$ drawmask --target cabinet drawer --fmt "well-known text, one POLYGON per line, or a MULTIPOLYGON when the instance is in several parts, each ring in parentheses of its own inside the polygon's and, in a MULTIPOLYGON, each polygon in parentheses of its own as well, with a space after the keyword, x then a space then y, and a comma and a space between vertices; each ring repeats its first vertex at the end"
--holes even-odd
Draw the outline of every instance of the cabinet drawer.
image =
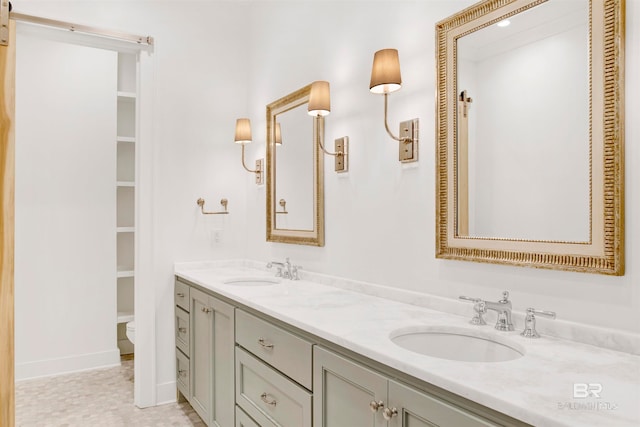
POLYGON ((263 427, 274 426, 311 427, 312 419, 312 394, 239 347, 236 347, 236 402, 240 407, 263 427))
POLYGON ((179 307, 175 307, 175 337, 176 345, 185 355, 189 356, 190 319, 189 313, 188 313, 179 307))
POLYGON ((312 343, 305 340, 283 329, 256 317, 241 310, 236 310, 236 342, 249 351, 307 388, 312 390, 312 343))
POLYGON ((189 388, 190 373, 189 370, 189 360, 180 350, 176 349, 176 377, 177 387, 180 392, 189 400, 190 399, 189 388))
POLYGON ((190 311, 189 307, 190 295, 190 287, 186 284, 177 280, 175 281, 174 296, 175 304, 183 309, 188 312, 190 311))
POLYGON ((238 405, 235 408, 235 427, 261 427, 250 418, 238 405))

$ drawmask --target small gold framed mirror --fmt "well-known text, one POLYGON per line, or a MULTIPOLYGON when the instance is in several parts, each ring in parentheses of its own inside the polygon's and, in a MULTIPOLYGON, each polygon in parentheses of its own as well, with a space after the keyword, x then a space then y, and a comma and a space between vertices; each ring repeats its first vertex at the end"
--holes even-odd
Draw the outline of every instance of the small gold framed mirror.
POLYGON ((267 241, 272 242, 324 246, 324 159, 319 142, 323 142, 324 134, 324 117, 311 117, 307 110, 312 85, 308 85, 269 104, 266 109, 267 119, 267 195, 266 199, 267 221, 267 241))
POLYGON ((624 0, 488 0, 476 4, 436 24, 437 55, 436 258, 516 265, 614 275, 624 275, 624 0))

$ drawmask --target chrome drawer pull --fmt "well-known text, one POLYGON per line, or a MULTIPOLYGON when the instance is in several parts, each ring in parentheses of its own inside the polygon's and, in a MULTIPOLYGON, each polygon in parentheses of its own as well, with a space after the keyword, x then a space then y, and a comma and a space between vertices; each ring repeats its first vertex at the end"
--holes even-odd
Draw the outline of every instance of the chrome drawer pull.
POLYGON ((212 311, 211 309, 206 307, 202 307, 201 310, 203 312, 208 314, 209 313, 212 311))
POLYGON ((384 402, 382 401, 377 401, 379 402, 373 401, 371 401, 370 404, 370 408, 372 412, 376 413, 379 409, 384 408, 384 402))
POLYGON ((276 406, 277 402, 272 396, 269 398, 267 397, 271 396, 266 393, 266 392, 261 394, 261 400, 265 403, 272 406, 276 406))
POLYGON ((187 332, 187 328, 185 327, 180 327, 178 328, 179 332, 184 333, 185 333, 187 332))
POLYGON ((268 349, 273 349, 274 347, 274 345, 270 343, 269 343, 263 338, 259 338, 258 342, 263 348, 268 349))
POLYGON ((186 376, 187 371, 183 369, 180 369, 178 372, 180 376, 186 376))
POLYGON ((178 292, 176 295, 181 298, 184 298, 185 294, 181 292, 178 292))

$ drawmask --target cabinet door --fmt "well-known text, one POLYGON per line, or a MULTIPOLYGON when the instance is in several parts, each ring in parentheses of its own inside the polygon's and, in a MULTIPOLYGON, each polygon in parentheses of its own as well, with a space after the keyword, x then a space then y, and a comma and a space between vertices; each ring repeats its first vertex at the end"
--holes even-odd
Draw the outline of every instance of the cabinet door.
POLYGON ((380 427, 387 426, 382 414, 387 394, 387 378, 325 349, 315 346, 314 353, 313 379, 314 383, 314 427, 380 427), (377 411, 371 409, 371 403, 383 402, 377 411))
POLYGON ((190 292, 191 345, 190 352, 190 364, 191 370, 190 387, 190 403, 203 420, 209 425, 212 393, 212 379, 211 358, 213 341, 212 336, 213 317, 208 295, 202 292, 192 288, 190 292))
POLYGON ((234 335, 234 307, 215 298, 209 296, 209 302, 212 309, 211 315, 213 322, 213 345, 211 363, 213 385, 212 392, 211 421, 210 425, 218 427, 225 427, 234 425, 234 413, 235 399, 234 386, 235 382, 234 371, 235 364, 234 357, 235 340, 234 335))
POLYGON ((495 425, 464 410, 431 396, 393 381, 389 379, 389 401, 385 416, 390 418, 389 427, 422 427, 445 426, 468 427, 486 427, 495 425))

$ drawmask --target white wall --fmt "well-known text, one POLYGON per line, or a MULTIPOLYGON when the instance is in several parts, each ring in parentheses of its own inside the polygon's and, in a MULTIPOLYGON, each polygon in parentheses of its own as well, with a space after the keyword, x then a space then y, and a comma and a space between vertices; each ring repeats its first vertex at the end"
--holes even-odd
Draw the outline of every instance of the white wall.
MULTIPOLYGON (((329 160, 325 166, 326 202, 326 246, 322 248, 266 243, 264 239, 264 195, 260 188, 248 187, 248 258, 268 260, 289 257, 305 269, 454 298, 464 294, 497 301, 504 289, 510 290, 515 310, 531 307, 556 311, 561 319, 640 333, 640 230, 636 219, 640 214, 638 170, 640 155, 635 141, 640 131, 640 122, 630 119, 640 114, 637 97, 629 95, 638 92, 640 56, 637 49, 628 48, 639 43, 640 3, 627 1, 626 140, 626 244, 627 272, 623 278, 435 259, 435 175, 434 164, 435 22, 473 3, 469 1, 373 2, 264 2, 252 7, 253 19, 252 31, 253 69, 250 94, 252 117, 262 117, 265 104, 314 80, 323 79, 332 82, 332 113, 326 119, 326 140, 349 134, 350 140, 350 172, 346 176, 334 174, 329 160), (414 165, 401 165, 397 160, 397 145, 390 140, 383 128, 383 99, 369 93, 368 86, 373 52, 386 47, 399 48, 404 88, 390 96, 390 122, 394 130, 400 120, 420 117, 420 162, 414 165)), ((255 146, 256 156, 262 149, 255 146)))
MULTIPOLYGON (((463 294, 498 300, 503 289, 510 289, 515 309, 522 310, 529 306, 557 311, 559 318, 640 333, 640 230, 636 219, 640 214, 639 184, 640 150, 633 142, 640 137, 640 122, 627 119, 626 136, 627 274, 621 278, 440 260, 434 258, 435 203, 434 161, 435 23, 474 1, 421 1, 211 2, 123 2, 100 1, 84 2, 13 2, 16 10, 67 20, 153 35, 156 39, 155 62, 154 158, 154 265, 157 293, 157 382, 162 390, 170 389, 174 376, 172 265, 174 261, 244 257, 268 261, 290 256, 293 262, 314 271, 455 298, 463 294), (247 165, 264 156, 265 105, 315 80, 330 80, 332 91, 332 113, 326 120, 326 141, 345 135, 350 137, 350 173, 335 174, 330 158, 325 165, 326 207, 326 247, 318 248, 265 242, 265 187, 253 184, 254 176, 241 169, 239 148, 233 142, 233 130, 236 117, 251 117, 255 142, 247 147, 247 165), (390 125, 395 129, 400 121, 420 117, 420 162, 402 166, 397 159, 397 146, 383 131, 383 98, 369 93, 368 88, 373 52, 386 47, 399 48, 404 88, 390 97, 390 125), (211 207, 227 196, 231 214, 223 218, 203 218, 196 210, 195 200, 202 195, 211 207), (209 232, 217 227, 223 230, 223 243, 212 247, 209 232)), ((627 94, 640 91, 640 51, 627 48, 627 94)), ((640 3, 628 1, 627 6, 627 47, 639 45, 640 3)), ((640 115, 640 100, 627 95, 627 118, 640 115)))
MULTIPOLYGON (((254 177, 243 170, 240 161, 240 147, 233 143, 235 118, 246 116, 247 94, 246 84, 250 70, 246 60, 244 6, 230 2, 119 1, 13 1, 14 11, 132 33, 154 36, 156 44, 153 56, 154 67, 153 156, 142 161, 153 163, 153 281, 150 285, 156 287, 156 366, 157 400, 161 402, 175 398, 175 345, 173 335, 173 263, 177 261, 244 257, 246 212, 244 192, 254 177), (202 216, 195 201, 200 197, 205 198, 207 210, 218 210, 221 197, 229 200, 229 216, 202 216), (221 242, 214 245, 211 236, 213 230, 221 230, 221 242)), ((83 296, 75 300, 82 305, 83 296)))
POLYGON ((117 54, 112 52, 48 40, 37 35, 26 35, 24 26, 18 26, 16 69, 16 242, 15 248, 16 378, 21 379, 119 363, 119 353, 116 343, 116 236, 115 191, 116 83, 117 54))

